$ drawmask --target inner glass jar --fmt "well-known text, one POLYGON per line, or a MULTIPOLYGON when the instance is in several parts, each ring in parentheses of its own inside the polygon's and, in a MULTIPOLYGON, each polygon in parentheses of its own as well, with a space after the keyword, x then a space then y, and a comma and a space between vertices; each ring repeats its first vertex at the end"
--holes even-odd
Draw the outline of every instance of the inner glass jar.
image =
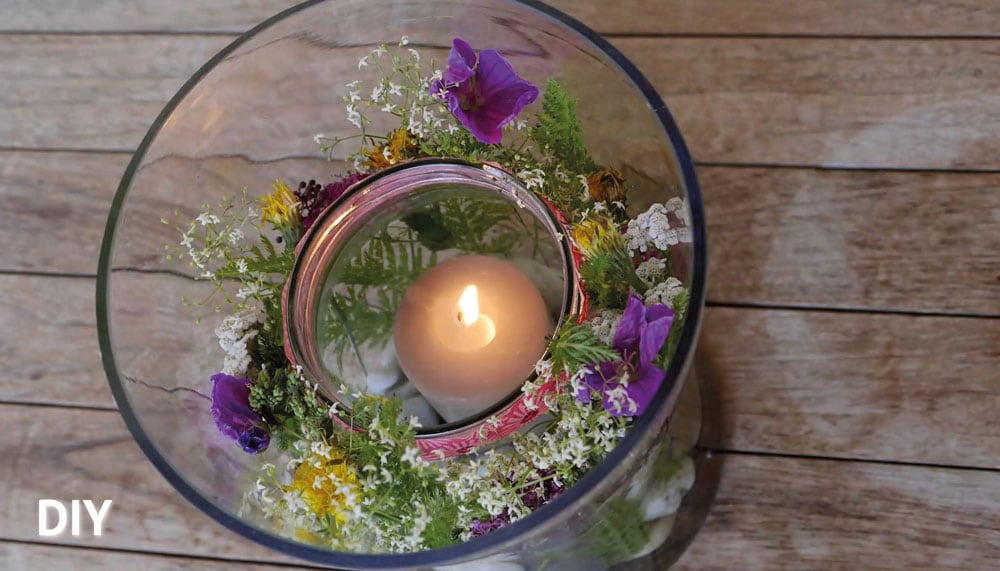
POLYGON ((545 352, 546 343, 574 304, 573 265, 562 227, 551 208, 501 168, 452 161, 424 160, 398 166, 362 181, 322 215, 302 242, 285 300, 290 357, 318 384, 318 392, 348 410, 359 395, 401 396, 406 414, 420 421, 419 434, 427 437, 474 423, 499 410, 515 398, 545 352))

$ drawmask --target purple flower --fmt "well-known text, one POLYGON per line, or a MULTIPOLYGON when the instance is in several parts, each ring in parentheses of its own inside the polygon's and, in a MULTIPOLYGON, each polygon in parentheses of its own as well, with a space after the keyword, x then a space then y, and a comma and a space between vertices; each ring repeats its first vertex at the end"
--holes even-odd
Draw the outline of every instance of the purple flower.
POLYGON ((451 112, 479 141, 489 144, 499 144, 502 138, 502 127, 514 120, 524 107, 534 102, 539 94, 539 88, 518 76, 510 64, 495 50, 483 50, 477 55, 474 49, 463 39, 455 37, 448 61, 448 67, 443 73, 442 78, 433 82, 431 88, 432 94, 446 101, 451 112))
POLYGON ((250 387, 251 381, 245 378, 239 378, 219 373, 210 377, 213 383, 211 411, 220 432, 227 437, 239 443, 245 452, 255 454, 267 448, 270 440, 269 434, 263 426, 263 418, 249 406, 250 387))
POLYGON ((602 395, 604 408, 614 416, 637 416, 642 414, 648 406, 663 380, 665 372, 652 363, 666 341, 674 318, 674 311, 661 303, 646 308, 638 295, 632 294, 629 298, 623 316, 616 329, 612 345, 622 356, 622 361, 597 363, 583 379, 583 383, 576 395, 580 401, 589 402, 592 391, 602 395), (626 373, 629 381, 623 385, 620 380, 626 373))
POLYGON ((472 522, 470 529, 473 536, 477 537, 485 535, 491 532, 502 528, 510 523, 509 510, 505 508, 501 514, 484 521, 476 519, 472 522))
POLYGON ((303 231, 308 231, 322 212, 326 210, 330 205, 342 196, 349 187, 367 177, 368 173, 353 173, 336 182, 321 186, 311 179, 308 183, 304 181, 300 183, 298 188, 294 193, 300 204, 299 212, 301 216, 303 231))

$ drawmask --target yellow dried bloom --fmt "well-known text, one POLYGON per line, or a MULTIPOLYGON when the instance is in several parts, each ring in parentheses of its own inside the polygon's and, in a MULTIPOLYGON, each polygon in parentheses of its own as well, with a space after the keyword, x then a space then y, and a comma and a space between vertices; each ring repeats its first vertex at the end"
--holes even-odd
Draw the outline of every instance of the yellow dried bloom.
POLYGON ((588 189, 591 197, 595 202, 624 202, 626 195, 624 187, 624 178, 621 172, 617 169, 613 167, 609 167, 590 174, 587 178, 588 189))
POLYGON ((261 217, 261 225, 269 222, 278 228, 293 226, 297 213, 298 201, 291 189, 282 180, 277 180, 272 186, 273 192, 260 199, 263 206, 261 217))
POLYGON ((407 128, 403 127, 393 132, 385 145, 370 150, 365 148, 362 152, 366 159, 362 165, 373 170, 380 170, 396 164, 414 155, 419 148, 417 139, 411 134, 407 128))
POLYGON ((321 517, 332 516, 338 526, 346 523, 349 515, 359 503, 357 477, 352 467, 348 465, 344 455, 338 451, 334 450, 325 456, 314 455, 302 462, 295 470, 292 482, 285 491, 295 491, 312 511, 321 517))

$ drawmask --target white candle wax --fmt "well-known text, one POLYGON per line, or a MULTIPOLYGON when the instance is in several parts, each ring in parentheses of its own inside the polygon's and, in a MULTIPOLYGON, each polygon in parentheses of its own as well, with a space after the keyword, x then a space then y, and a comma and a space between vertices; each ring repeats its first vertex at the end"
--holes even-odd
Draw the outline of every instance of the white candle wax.
POLYGON ((466 255, 442 263, 422 275, 407 291, 396 318, 395 343, 400 368, 444 419, 450 422, 478 413, 512 393, 529 377, 545 350, 547 336, 552 334, 553 325, 540 292, 529 278, 510 262, 480 255, 466 255))

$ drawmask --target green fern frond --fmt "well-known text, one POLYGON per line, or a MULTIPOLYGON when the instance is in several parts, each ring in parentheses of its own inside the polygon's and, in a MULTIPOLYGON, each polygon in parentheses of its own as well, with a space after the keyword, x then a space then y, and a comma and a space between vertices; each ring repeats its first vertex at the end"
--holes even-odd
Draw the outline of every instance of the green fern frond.
POLYGON ((573 374, 583 367, 597 363, 608 361, 615 361, 621 358, 618 352, 600 340, 588 325, 567 321, 560 328, 549 344, 548 348, 554 371, 573 374))
POLYGON ((587 551, 607 565, 614 565, 628 560, 649 542, 649 531, 644 519, 643 506, 640 499, 632 499, 617 496, 601 507, 594 516, 595 523, 584 532, 581 544, 586 546, 587 551))
POLYGON ((588 154, 584 142, 581 125, 577 114, 576 99, 568 95, 560 83, 550 78, 542 103, 542 111, 538 115, 538 125, 532 130, 531 137, 542 150, 551 154, 575 174, 584 174, 597 170, 597 166, 588 154))

